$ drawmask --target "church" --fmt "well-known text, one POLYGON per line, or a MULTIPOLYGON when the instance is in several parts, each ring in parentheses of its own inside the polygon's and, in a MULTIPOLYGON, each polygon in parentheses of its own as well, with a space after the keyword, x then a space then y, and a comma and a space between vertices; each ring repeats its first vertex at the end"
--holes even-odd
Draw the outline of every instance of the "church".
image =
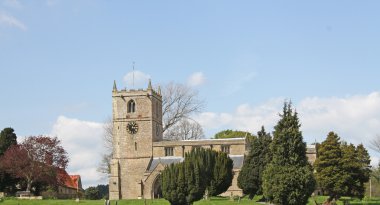
MULTIPOLYGON (((245 138, 216 139, 187 140, 177 141, 164 141, 162 130, 162 97, 160 87, 153 89, 150 80, 147 89, 126 89, 118 90, 115 81, 113 87, 112 96, 113 142, 114 147, 113 156, 111 162, 111 173, 109 179, 109 197, 111 200, 128 199, 149 199, 162 197, 160 179, 160 174, 166 165, 183 161, 185 153, 197 147, 201 147, 223 152, 226 152, 233 161, 233 168, 234 176, 232 184, 226 192, 221 195, 227 196, 236 195, 240 196, 244 193, 237 187, 237 178, 244 161, 244 155, 248 153, 249 149, 249 144, 245 138)), ((316 156, 316 150, 314 146, 307 146, 307 155, 310 163, 314 163, 316 156)))

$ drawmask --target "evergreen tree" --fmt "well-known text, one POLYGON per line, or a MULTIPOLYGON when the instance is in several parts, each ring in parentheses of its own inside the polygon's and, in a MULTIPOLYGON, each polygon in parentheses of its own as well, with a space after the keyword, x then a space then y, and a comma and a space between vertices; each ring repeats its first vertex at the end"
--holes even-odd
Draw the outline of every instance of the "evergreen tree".
POLYGON ((5 128, 1 131, 0 136, 0 156, 3 155, 6 150, 12 145, 18 144, 17 143, 17 137, 15 133, 14 134, 14 129, 9 127, 10 128, 5 128))
POLYGON ((210 196, 216 196, 226 191, 231 185, 233 177, 233 161, 229 158, 227 154, 223 152, 217 152, 207 149, 209 150, 205 150, 209 153, 215 153, 215 163, 213 167, 212 168, 211 179, 208 185, 207 189, 210 196))
POLYGON ((248 194, 251 200, 255 194, 262 194, 262 175, 267 165, 271 159, 270 149, 270 145, 272 141, 270 134, 265 132, 264 125, 261 129, 257 134, 259 136, 252 141, 250 150, 244 161, 244 163, 238 177, 238 186, 242 189, 244 194, 248 194))
POLYGON ((327 137, 325 141, 322 142, 318 148, 318 156, 314 164, 316 172, 316 178, 319 186, 323 192, 325 194, 329 195, 330 199, 328 200, 337 199, 343 194, 347 191, 344 187, 346 175, 341 164, 342 152, 340 147, 341 145, 339 136, 333 132, 330 132, 327 137))
POLYGON ((266 168, 263 174, 263 193, 266 198, 279 205, 300 205, 307 204, 308 200, 315 188, 315 179, 314 179, 311 165, 308 163, 306 155, 306 145, 303 141, 302 133, 299 129, 300 125, 297 112, 293 112, 291 104, 284 102, 283 113, 279 115, 281 118, 275 127, 275 131, 273 133, 273 140, 270 147, 272 155, 272 160, 266 168))
POLYGON ((362 186, 364 187, 364 183, 368 182, 370 178, 371 174, 371 170, 370 165, 371 161, 370 156, 368 152, 363 145, 364 144, 360 144, 356 147, 357 159, 358 160, 360 165, 360 169, 359 180, 362 186))
POLYGON ((162 182, 162 189, 163 197, 169 201, 173 205, 191 204, 195 201, 200 200, 203 196, 206 189, 209 191, 209 195, 218 195, 226 191, 232 182, 233 174, 232 170, 233 168, 233 163, 226 153, 217 152, 209 149, 197 148, 186 154, 185 159, 182 163, 172 164, 166 167, 162 172, 161 178, 162 182))
POLYGON ((324 142, 319 146, 318 153, 318 157, 314 163, 318 185, 325 194, 329 195, 329 201, 340 198, 341 195, 352 196, 360 198, 364 197, 365 188, 364 183, 369 181, 370 173, 370 157, 363 145, 358 145, 355 149, 355 145, 339 142, 340 138, 334 132, 330 132, 324 142))
MULTIPOLYGON (((4 128, 0 133, 0 157, 2 156, 7 149, 13 145, 17 145, 17 137, 15 133, 14 134, 14 129, 9 127, 10 128, 4 128)), ((17 179, 13 177, 8 173, 6 173, 3 169, 2 171, 0 166, 0 192, 6 192, 11 193, 15 191, 15 186, 18 181, 17 179)))

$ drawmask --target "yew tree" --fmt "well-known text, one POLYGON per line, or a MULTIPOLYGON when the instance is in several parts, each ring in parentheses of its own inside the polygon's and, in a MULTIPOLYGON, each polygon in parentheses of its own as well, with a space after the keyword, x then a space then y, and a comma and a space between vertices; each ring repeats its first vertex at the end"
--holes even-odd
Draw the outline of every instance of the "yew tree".
POLYGON ((250 200, 257 194, 262 194, 262 176, 265 169, 268 163, 270 162, 271 158, 270 145, 272 141, 270 134, 265 131, 264 127, 263 125, 261 129, 257 134, 257 138, 253 138, 251 144, 251 148, 248 154, 245 158, 243 166, 241 170, 237 179, 239 188, 241 188, 244 194, 248 194, 250 200))
POLYGON ((67 153, 61 145, 60 141, 57 137, 39 136, 31 136, 26 138, 21 144, 11 146, 0 159, 0 165, 3 170, 16 177, 24 179, 27 183, 27 187, 26 191, 30 191, 33 183, 38 182, 45 182, 51 184, 57 183, 57 169, 66 169, 68 162, 67 153))
POLYGON ((303 139, 297 112, 293 111, 291 104, 284 102, 283 113, 279 115, 281 117, 274 129, 273 136, 273 140, 270 147, 271 149, 272 157, 271 161, 267 166, 263 174, 263 193, 266 198, 278 205, 306 205, 315 187, 315 181, 312 168, 307 159, 306 154, 306 144, 303 139))

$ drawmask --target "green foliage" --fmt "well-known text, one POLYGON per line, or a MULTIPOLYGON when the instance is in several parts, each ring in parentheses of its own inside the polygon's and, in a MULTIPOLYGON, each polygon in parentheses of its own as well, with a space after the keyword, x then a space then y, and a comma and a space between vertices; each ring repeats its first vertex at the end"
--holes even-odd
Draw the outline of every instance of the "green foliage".
POLYGON ((364 198, 365 187, 364 183, 368 182, 370 175, 370 158, 368 153, 362 144, 361 144, 356 147, 352 144, 343 143, 339 141, 341 139, 334 132, 330 132, 324 142, 319 146, 318 157, 314 164, 316 172, 316 176, 319 186, 324 192, 330 196, 330 199, 337 199, 343 195, 356 197, 360 198, 364 198))
POLYGON ((106 185, 97 185, 97 189, 99 190, 100 197, 103 199, 108 199, 109 195, 109 186, 108 184, 106 185))
POLYGON ((214 153, 215 155, 215 163, 211 168, 212 172, 210 176, 211 176, 211 179, 208 185, 207 189, 210 196, 216 196, 226 191, 231 185, 233 177, 233 161, 228 157, 226 153, 222 152, 217 152, 209 150, 206 150, 207 153, 214 153))
POLYGON ((9 127, 10 128, 5 128, 1 131, 0 136, 0 156, 3 155, 6 150, 12 145, 18 144, 17 143, 17 137, 15 133, 14 134, 14 129, 9 127))
POLYGON ((272 155, 272 160, 266 168, 263 174, 263 193, 266 198, 279 205, 300 205, 307 204, 308 199, 314 190, 315 186, 315 179, 314 179, 311 165, 308 163, 306 155, 306 145, 303 141, 302 133, 299 129, 300 125, 297 112, 293 112, 291 105, 291 103, 284 103, 283 113, 279 115, 281 118, 275 127, 273 139, 270 147, 272 155))
POLYGON ((100 196, 99 189, 96 187, 91 187, 93 186, 89 187, 85 190, 85 198, 91 200, 96 200, 101 199, 101 194, 100 196))
POLYGON ((236 131, 231 130, 227 129, 229 130, 224 130, 219 132, 215 134, 214 138, 217 139, 234 138, 242 138, 246 137, 249 138, 253 138, 253 136, 252 134, 248 132, 235 130, 236 131))
MULTIPOLYGON (((1 131, 0 136, 0 158, 4 153, 10 146, 18 144, 17 143, 17 137, 15 133, 14 134, 14 129, 9 127, 10 128, 5 128, 1 131)), ((0 191, 3 192, 11 193, 15 191, 16 187, 15 186, 18 181, 17 179, 13 177, 8 173, 6 173, 3 169, 2 171, 0 166, 0 191)))
POLYGON ((318 156, 314 164, 316 172, 316 178, 319 186, 323 192, 327 194, 332 198, 338 199, 339 197, 347 191, 344 185, 345 178, 347 177, 341 165, 342 152, 340 148, 340 138, 334 132, 330 132, 327 137, 325 141, 321 143, 318 149, 318 156))
POLYGON ((226 153, 217 152, 209 149, 197 148, 186 154, 184 162, 176 164, 172 164, 166 167, 161 174, 162 186, 162 191, 164 198, 174 205, 186 204, 190 204, 201 199, 207 189, 210 195, 218 195, 226 191, 232 182, 233 174, 232 170, 233 168, 233 163, 226 153))
POLYGON ((268 163, 270 162, 271 158, 270 146, 272 139, 269 133, 266 133, 264 128, 262 125, 261 131, 258 132, 258 137, 253 139, 251 143, 251 147, 249 153, 246 157, 242 168, 237 179, 238 185, 243 191, 244 194, 248 194, 251 200, 255 194, 262 194, 262 187, 261 189, 262 181, 262 175, 268 163))
POLYGON ((302 166, 295 166, 291 165, 279 166, 272 164, 270 164, 264 172, 264 176, 272 176, 266 178, 263 182, 263 187, 265 196, 275 204, 288 205, 292 205, 307 204, 309 198, 314 190, 315 182, 313 177, 313 173, 310 165, 302 166))

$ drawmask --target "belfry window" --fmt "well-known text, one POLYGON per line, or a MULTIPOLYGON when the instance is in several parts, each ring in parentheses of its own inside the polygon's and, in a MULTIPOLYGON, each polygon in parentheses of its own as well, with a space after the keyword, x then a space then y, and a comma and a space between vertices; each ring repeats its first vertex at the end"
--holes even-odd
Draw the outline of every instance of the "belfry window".
POLYGON ((135 101, 134 100, 130 100, 127 105, 127 111, 128 113, 132 113, 135 112, 135 101))

